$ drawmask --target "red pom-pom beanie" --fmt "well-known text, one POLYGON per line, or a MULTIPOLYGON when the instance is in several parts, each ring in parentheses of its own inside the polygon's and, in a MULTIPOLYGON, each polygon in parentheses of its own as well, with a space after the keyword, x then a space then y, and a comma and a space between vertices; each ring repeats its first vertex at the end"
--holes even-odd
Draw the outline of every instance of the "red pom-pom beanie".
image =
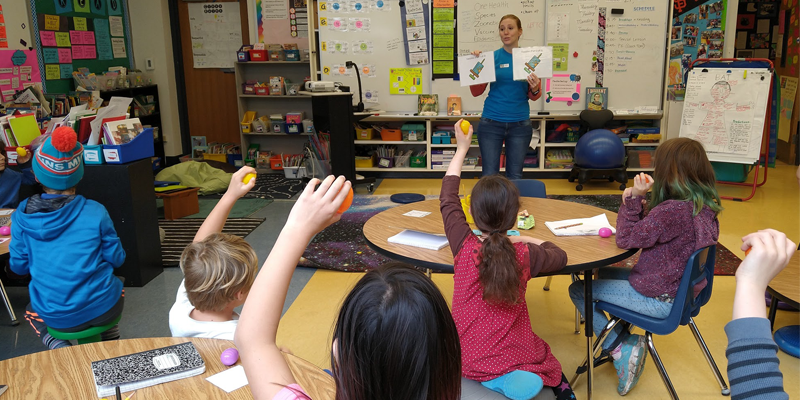
POLYGON ((33 168, 36 177, 43 186, 56 190, 65 190, 76 186, 82 178, 84 172, 83 159, 83 146, 77 142, 77 135, 73 129, 65 126, 56 129, 35 152, 33 168))

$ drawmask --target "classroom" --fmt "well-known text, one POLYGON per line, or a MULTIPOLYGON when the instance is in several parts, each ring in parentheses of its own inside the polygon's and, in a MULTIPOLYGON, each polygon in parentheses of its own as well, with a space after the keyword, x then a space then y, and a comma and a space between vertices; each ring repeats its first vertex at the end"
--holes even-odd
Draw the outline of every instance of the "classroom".
POLYGON ((800 398, 800 113, 800 2, 791 0, 0 0, 0 351, 0 400, 47 398, 86 399, 311 399, 496 400, 800 398))

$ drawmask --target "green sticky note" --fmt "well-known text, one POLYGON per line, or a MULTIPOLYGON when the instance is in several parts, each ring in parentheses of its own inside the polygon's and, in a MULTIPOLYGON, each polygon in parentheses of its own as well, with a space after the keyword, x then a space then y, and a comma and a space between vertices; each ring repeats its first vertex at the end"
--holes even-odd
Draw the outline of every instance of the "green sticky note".
POLYGON ((448 34, 452 35, 454 32, 453 20, 449 21, 433 21, 433 34, 448 34))
POLYGON ((454 35, 433 35, 433 47, 454 47, 454 35))
POLYGON ((454 8, 433 8, 433 21, 447 20, 452 21, 454 18, 454 8))
POLYGON ((56 80, 61 79, 60 70, 60 66, 56 64, 57 65, 53 65, 47 64, 46 67, 46 80, 56 80))
POLYGON ((75 17, 73 18, 74 22, 74 30, 79 31, 87 31, 88 29, 87 23, 87 19, 83 17, 75 17))
POLYGON ((69 47, 71 46, 69 34, 68 32, 55 32, 55 36, 56 42, 58 47, 69 47))
POLYGON ((552 46, 553 50, 553 71, 558 71, 563 72, 568 70, 569 44, 567 43, 550 43, 547 45, 552 46))
POLYGON ((452 61, 454 57, 454 48, 433 48, 433 60, 448 60, 452 61))
POLYGON ((454 61, 434 61, 432 67, 433 74, 453 74, 454 68, 454 61))

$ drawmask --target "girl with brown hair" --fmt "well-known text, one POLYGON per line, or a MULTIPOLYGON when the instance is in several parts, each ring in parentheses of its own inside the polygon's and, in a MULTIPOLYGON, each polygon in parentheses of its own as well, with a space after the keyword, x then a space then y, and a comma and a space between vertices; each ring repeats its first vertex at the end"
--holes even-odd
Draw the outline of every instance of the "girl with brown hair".
MULTIPOLYGON (((688 259, 697 250, 717 243, 719 232, 718 214, 722 211, 721 202, 715 186, 715 174, 701 143, 685 137, 666 141, 654 152, 654 177, 641 173, 634 178, 634 186, 624 191, 617 221, 616 245, 623 249, 642 248, 638 263, 632 268, 604 268, 599 270, 600 279, 592 282, 593 300, 608 302, 654 318, 666 318, 669 314, 688 259), (649 204, 644 196, 652 190, 649 204)), ((612 358, 619 379, 618 394, 625 395, 635 386, 643 370, 647 352, 644 336, 630 333, 618 324, 603 343, 603 356, 612 358)), ((583 283, 578 281, 569 286, 569 294, 576 307, 585 315, 583 283)), ((599 335, 609 321, 603 311, 594 311, 593 331, 599 335)), ((694 288, 696 294, 707 284, 703 281, 694 288)))
POLYGON ((531 324, 525 297, 527 281, 541 272, 557 271, 566 265, 567 257, 565 252, 552 243, 525 236, 507 237, 507 231, 515 226, 520 205, 518 189, 507 179, 498 175, 485 176, 478 181, 471 194, 471 212, 481 235, 475 235, 468 224, 458 196, 461 168, 471 142, 472 128, 462 133, 459 120, 456 124, 457 149, 443 180, 440 198, 440 206, 446 233, 454 259, 454 276, 453 315, 461 344, 462 377, 476 381, 513 399, 548 398, 569 399, 573 395, 562 373, 561 365, 551 352, 549 346, 531 330, 531 324))

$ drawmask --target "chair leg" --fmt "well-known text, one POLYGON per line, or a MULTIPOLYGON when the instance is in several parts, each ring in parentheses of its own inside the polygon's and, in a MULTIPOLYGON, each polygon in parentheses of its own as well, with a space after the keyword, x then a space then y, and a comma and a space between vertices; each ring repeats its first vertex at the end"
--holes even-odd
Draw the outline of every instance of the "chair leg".
POLYGON ((689 326, 709 365, 721 389, 721 394, 725 396, 730 396, 731 392, 715 362, 695 323, 691 317, 689 320, 689 326))
POLYGON ((550 290, 550 286, 552 281, 552 276, 548 276, 546 280, 545 284, 543 288, 544 291, 548 291, 550 290))
POLYGON ((581 316, 579 311, 576 307, 575 310, 575 328, 574 333, 576 334, 580 334, 580 332, 581 316))
POLYGON ((646 343, 651 356, 662 379, 662 380, 668 391, 672 400, 679 400, 678 396, 674 388, 654 345, 652 337, 652 333, 646 331, 646 343))
MULTIPOLYGON (((593 357, 596 357, 597 354, 608 335, 621 320, 615 317, 616 318, 611 319, 600 334, 594 344, 593 349, 593 357)), ((587 368, 588 362, 588 358, 585 358, 584 360, 577 369, 575 374, 570 381, 570 385, 574 386, 577 380, 580 375, 579 371, 582 369, 587 368)), ((586 327, 586 329, 591 329, 591 327, 586 327)))
POLYGON ((0 295, 7 310, 10 316, 12 326, 16 326, 19 325, 19 321, 18 321, 8 298, 8 296, 4 287, 0 279, 0 295))

